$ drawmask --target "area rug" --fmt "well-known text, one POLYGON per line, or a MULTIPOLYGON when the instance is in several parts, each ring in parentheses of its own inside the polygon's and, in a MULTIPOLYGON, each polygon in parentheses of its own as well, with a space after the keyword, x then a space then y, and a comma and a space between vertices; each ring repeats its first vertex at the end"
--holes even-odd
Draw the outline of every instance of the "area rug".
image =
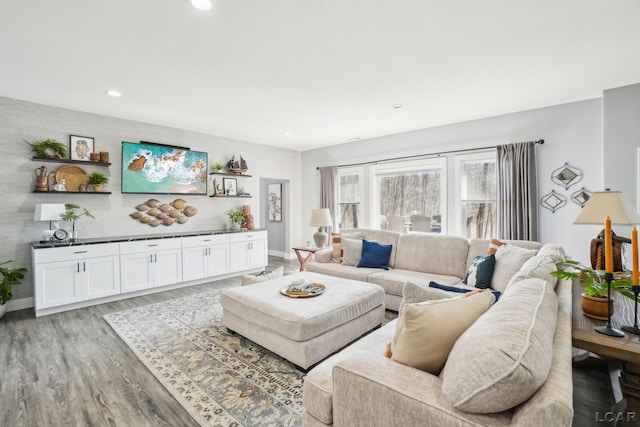
POLYGON ((104 318, 118 335, 163 385, 201 426, 253 426, 257 425, 294 426, 301 425, 303 412, 302 399, 302 387, 305 374, 289 362, 248 340, 240 336, 229 333, 222 324, 222 309, 219 303, 220 289, 191 296, 105 315, 104 318))

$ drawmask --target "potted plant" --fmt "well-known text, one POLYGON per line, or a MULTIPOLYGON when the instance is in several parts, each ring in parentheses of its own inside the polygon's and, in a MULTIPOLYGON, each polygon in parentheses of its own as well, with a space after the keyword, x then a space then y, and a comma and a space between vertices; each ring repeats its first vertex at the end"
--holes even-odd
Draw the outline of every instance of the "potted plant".
POLYGON ((26 143, 30 145, 35 157, 44 158, 60 158, 58 159, 68 158, 68 154, 67 147, 63 144, 53 139, 47 139, 43 140, 37 141, 35 143, 31 143, 25 140, 26 143))
POLYGON ((226 165, 223 163, 217 162, 212 165, 212 169, 216 172, 221 172, 225 169, 226 165))
POLYGON ((232 210, 227 214, 231 222, 232 227, 231 228, 235 229, 239 229, 244 221, 245 220, 245 216, 244 212, 236 210, 232 210))
MULTIPOLYGON (((550 273, 551 275, 561 279, 573 280, 578 279, 582 282, 585 290, 582 294, 581 308, 585 316, 606 321, 608 317, 607 301, 608 289, 607 283, 604 279, 604 273, 585 266, 579 262, 574 260, 567 259, 558 263, 559 270, 550 273)), ((635 295, 626 289, 630 288, 632 284, 631 280, 622 278, 612 281, 610 285, 611 289, 619 289, 622 294, 633 299, 635 295)), ((612 314, 613 312, 613 296, 610 301, 610 308, 612 314)))
POLYGON ((108 183, 109 179, 104 175, 98 172, 94 172, 89 175, 89 184, 93 185, 93 190, 96 192, 101 192, 102 190, 102 186, 107 183, 108 183))
POLYGON ((86 216, 95 219, 95 217, 86 209, 74 204, 65 204, 65 213, 60 215, 64 221, 72 221, 72 228, 69 240, 72 241, 77 241, 77 233, 75 227, 75 222, 83 216, 86 216), (82 209, 82 212, 78 213, 75 212, 75 209, 82 209))
MULTIPOLYGON (((27 269, 23 268, 11 269, 4 267, 0 267, 0 272, 2 275, 2 279, 0 282, 0 318, 4 315, 7 309, 7 303, 12 297, 12 287, 21 284, 27 269)), ((12 260, 1 262, 0 266, 3 266, 14 261, 12 260)))

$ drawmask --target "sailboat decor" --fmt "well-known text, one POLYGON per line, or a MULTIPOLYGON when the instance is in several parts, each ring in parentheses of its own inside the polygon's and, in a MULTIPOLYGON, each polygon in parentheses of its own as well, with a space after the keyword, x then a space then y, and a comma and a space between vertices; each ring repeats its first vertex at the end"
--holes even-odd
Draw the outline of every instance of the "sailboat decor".
POLYGON ((239 160, 235 160, 235 156, 232 156, 232 159, 228 162, 226 166, 229 173, 236 174, 242 174, 247 173, 248 167, 246 162, 240 154, 239 160))

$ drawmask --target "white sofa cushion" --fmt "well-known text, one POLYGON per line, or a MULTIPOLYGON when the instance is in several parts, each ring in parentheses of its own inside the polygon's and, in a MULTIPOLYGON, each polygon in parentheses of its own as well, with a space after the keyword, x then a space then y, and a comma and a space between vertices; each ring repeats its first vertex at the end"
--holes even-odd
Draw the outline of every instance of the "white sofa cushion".
POLYGON ((466 261, 469 244, 467 240, 461 237, 437 235, 422 233, 400 234, 395 261, 395 268, 457 277, 462 278, 466 272, 466 261))
POLYGON ((535 278, 515 283, 506 290, 498 302, 463 333, 453 347, 442 373, 444 395, 456 409, 476 413, 494 413, 512 408, 530 398, 547 379, 553 355, 553 343, 557 319, 558 301, 555 292, 545 280, 535 278))
POLYGON ((491 288, 499 291, 504 292, 510 280, 526 261, 537 254, 537 250, 524 249, 514 245, 506 244, 499 247, 495 254, 495 263, 494 272, 491 281, 491 288))
POLYGON ((556 271, 558 266, 554 262, 551 257, 543 254, 539 254, 527 260, 511 279, 506 287, 510 286, 514 283, 531 278, 539 278, 548 282, 555 288, 557 281, 556 277, 551 276, 551 272, 556 271))

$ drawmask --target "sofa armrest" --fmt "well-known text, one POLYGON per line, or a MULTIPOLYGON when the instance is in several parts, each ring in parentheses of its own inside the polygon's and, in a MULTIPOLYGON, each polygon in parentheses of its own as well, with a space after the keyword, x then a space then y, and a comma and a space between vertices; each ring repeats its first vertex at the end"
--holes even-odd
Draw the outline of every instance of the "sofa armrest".
POLYGON ((442 393, 442 382, 440 378, 428 373, 396 362, 381 355, 368 354, 366 358, 360 353, 351 356, 337 363, 332 370, 333 386, 333 398, 334 426, 375 425, 445 425, 450 426, 509 425, 512 417, 511 411, 491 415, 467 413, 454 409, 442 393))
POLYGON ((329 248, 324 248, 319 250, 314 253, 314 261, 322 263, 327 263, 332 262, 332 253, 333 251, 331 247, 327 247, 329 248))

